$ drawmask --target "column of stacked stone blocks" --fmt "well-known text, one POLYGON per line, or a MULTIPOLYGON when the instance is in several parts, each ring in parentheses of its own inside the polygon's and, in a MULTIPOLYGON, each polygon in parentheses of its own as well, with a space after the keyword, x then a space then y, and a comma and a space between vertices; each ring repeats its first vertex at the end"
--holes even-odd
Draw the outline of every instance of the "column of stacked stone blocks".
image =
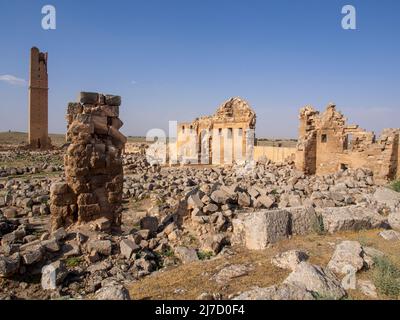
POLYGON ((85 223, 101 218, 106 218, 110 221, 110 225, 119 225, 120 223, 123 182, 122 153, 127 139, 119 130, 123 124, 119 117, 119 107, 121 103, 121 97, 117 96, 94 93, 80 92, 80 103, 69 103, 66 118, 68 123, 67 130, 67 140, 69 144, 64 160, 66 177, 65 182, 53 184, 51 188, 51 199, 52 227, 68 226, 75 223, 85 223))

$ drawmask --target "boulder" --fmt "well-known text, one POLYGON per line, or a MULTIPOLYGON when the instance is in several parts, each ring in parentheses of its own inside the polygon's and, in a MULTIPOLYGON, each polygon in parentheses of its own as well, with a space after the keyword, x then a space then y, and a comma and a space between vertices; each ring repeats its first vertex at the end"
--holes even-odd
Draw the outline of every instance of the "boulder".
POLYGON ((129 292, 123 285, 117 284, 113 284, 115 285, 110 285, 103 287, 96 292, 95 295, 96 300, 130 300, 130 297, 129 292))
POLYGON ((241 207, 250 207, 251 203, 251 199, 250 197, 247 193, 243 192, 239 192, 238 195, 238 205, 241 207))
POLYGON ((68 272, 63 261, 59 260, 59 261, 54 262, 45 266, 42 268, 41 285, 44 291, 45 290, 53 290, 57 289, 57 286, 61 284, 67 276, 68 272))
POLYGON ((275 198, 271 196, 263 195, 259 197, 258 196, 257 201, 260 205, 261 203, 261 206, 267 209, 270 209, 273 205, 275 202, 275 198))
POLYGON ((333 273, 328 270, 323 269, 322 267, 310 264, 307 262, 302 262, 297 265, 296 269, 292 272, 284 282, 284 283, 293 285, 303 287, 308 291, 312 292, 315 297, 319 299, 332 299, 337 300, 343 298, 346 294, 345 290, 342 287, 340 282, 333 273))
POLYGON ((380 232, 379 231, 379 236, 380 236, 384 239, 390 241, 399 241, 400 239, 400 232, 399 232, 392 230, 385 230, 380 232))
POLYGON ((253 250, 261 250, 266 248, 269 244, 274 243, 285 238, 289 235, 289 212, 282 210, 265 210, 252 213, 247 216, 244 221, 244 237, 246 248, 253 250))
POLYGON ((105 256, 107 256, 111 255, 112 251, 112 244, 110 240, 90 240, 87 242, 87 246, 88 252, 95 251, 105 256))
POLYGON ((225 240, 225 236, 222 234, 209 234, 204 237, 200 239, 201 245, 200 249, 205 252, 211 252, 214 254, 218 254, 221 250, 224 244, 225 240))
POLYGON ((284 283, 285 284, 271 286, 266 288, 255 288, 244 292, 234 298, 233 300, 314 300, 313 294, 309 291, 303 286, 299 286, 294 284, 290 284, 284 283))
POLYGON ((226 284, 233 279, 243 276, 247 275, 249 273, 250 269, 248 266, 244 265, 229 265, 229 266, 222 268, 217 274, 212 277, 212 280, 215 280, 217 283, 222 284, 226 284))
POLYGON ((343 241, 337 245, 332 257, 328 263, 327 268, 338 274, 347 274, 346 270, 345 270, 348 265, 352 266, 356 272, 362 269, 364 265, 363 250, 359 242, 355 241, 343 241))
POLYGON ((20 254, 18 253, 14 253, 14 254, 8 257, 7 257, 0 255, 0 277, 9 277, 17 273, 19 269, 20 265, 20 254))
POLYGON ((151 234, 152 233, 156 233, 157 232, 159 223, 157 217, 151 216, 145 216, 147 217, 143 217, 140 221, 140 228, 142 229, 149 230, 151 234))
POLYGON ((315 231, 315 227, 318 220, 317 214, 312 206, 301 206, 299 207, 295 207, 285 208, 285 210, 289 212, 290 216, 291 234, 296 235, 304 235, 312 233, 315 231))
POLYGON ((381 187, 377 189, 373 195, 373 199, 379 204, 384 205, 390 208, 393 208, 399 206, 400 202, 400 193, 388 188, 382 187, 381 187))
POLYGON ((363 294, 371 298, 378 298, 376 286, 370 281, 368 280, 358 280, 357 283, 357 289, 363 294))
POLYGON ((391 228, 400 231, 400 211, 393 211, 395 212, 391 212, 388 217, 388 222, 391 228))
POLYGON ((290 250, 285 252, 284 252, 277 255, 271 259, 271 263, 276 266, 283 269, 289 269, 293 271, 297 266, 300 262, 308 260, 308 256, 305 252, 298 250, 290 250))
POLYGON ((177 257, 185 264, 185 263, 189 263, 194 262, 199 260, 198 257, 197 253, 195 249, 188 248, 186 247, 179 246, 174 248, 174 252, 177 257))
POLYGON ((366 229, 373 229, 386 226, 387 220, 372 209, 359 206, 350 206, 348 207, 332 207, 320 209, 317 209, 317 213, 322 216, 323 222, 324 230, 332 234, 339 231, 350 231, 348 230, 356 231, 366 229))
POLYGON ((140 246, 138 246, 134 241, 127 239, 123 239, 125 240, 121 240, 120 245, 120 251, 123 256, 127 259, 131 259, 132 255, 140 250, 140 246))
POLYGON ((54 232, 50 235, 58 241, 64 240, 67 236, 67 233, 63 227, 60 228, 54 231, 54 232))
POLYGON ((225 204, 228 202, 229 196, 228 194, 221 190, 216 190, 211 194, 211 198, 215 203, 220 204, 225 204))

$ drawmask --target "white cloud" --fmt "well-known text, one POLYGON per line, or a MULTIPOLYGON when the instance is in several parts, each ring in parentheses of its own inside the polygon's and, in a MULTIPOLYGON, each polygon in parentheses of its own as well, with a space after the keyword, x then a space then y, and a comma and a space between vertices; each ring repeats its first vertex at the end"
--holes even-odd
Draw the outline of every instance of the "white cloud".
POLYGON ((0 81, 3 81, 9 84, 19 86, 25 86, 27 82, 26 81, 26 80, 16 77, 12 75, 0 75, 0 81))

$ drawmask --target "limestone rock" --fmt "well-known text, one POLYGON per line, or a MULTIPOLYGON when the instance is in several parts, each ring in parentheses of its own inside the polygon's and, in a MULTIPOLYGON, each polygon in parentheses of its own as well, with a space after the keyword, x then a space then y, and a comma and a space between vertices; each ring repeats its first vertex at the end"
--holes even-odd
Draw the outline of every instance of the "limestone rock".
POLYGON ((301 262, 296 268, 288 277, 284 282, 284 283, 298 286, 303 287, 307 290, 312 292, 317 298, 328 298, 337 300, 343 298, 346 294, 345 290, 342 287, 340 282, 333 273, 318 266, 310 264, 306 262, 301 262))
POLYGON ((87 248, 89 252, 94 251, 96 251, 101 254, 105 256, 107 256, 111 255, 112 251, 112 244, 110 240, 89 240, 87 244, 87 248))
POLYGON ((390 241, 399 241, 400 239, 400 232, 399 232, 392 230, 386 230, 379 232, 379 235, 384 239, 390 241))
POLYGON ((120 251, 123 256, 127 259, 131 259, 132 255, 140 250, 140 248, 134 241, 127 239, 123 239, 125 240, 121 240, 120 245, 120 251))
POLYGON ((130 296, 128 291, 124 286, 117 284, 113 284, 115 285, 109 285, 98 290, 95 295, 96 300, 130 300, 130 296))
POLYGON ((248 249, 257 250, 265 249, 269 243, 274 243, 287 237, 289 233, 289 214, 287 211, 279 210, 272 210, 268 211, 260 211, 252 213, 245 219, 244 224, 245 244, 248 249))
POLYGON ((249 273, 250 269, 248 266, 244 265, 228 265, 230 266, 225 267, 218 272, 212 279, 213 280, 220 284, 225 284, 227 283, 233 279, 243 276, 247 275, 249 273))
POLYGON ((44 291, 45 290, 53 290, 57 289, 57 286, 61 284, 67 275, 68 273, 65 267, 65 263, 62 261, 57 261, 55 262, 47 265, 42 268, 41 285, 44 291))
POLYGON ((343 207, 329 208, 319 209, 316 211, 322 215, 323 223, 325 231, 330 233, 334 233, 340 231, 345 231, 352 230, 356 231, 364 229, 369 229, 380 228, 386 224, 386 219, 374 211, 370 209, 358 206, 351 206, 347 207, 343 207))
POLYGON ((367 280, 358 280, 357 283, 357 287, 360 291, 362 293, 367 296, 371 298, 376 298, 378 297, 377 292, 377 290, 375 286, 371 281, 367 280))
POLYGON ((199 260, 195 249, 191 249, 186 247, 179 246, 174 248, 174 252, 177 257, 185 264, 185 263, 189 263, 194 262, 199 260))
POLYGON ((312 206, 302 206, 298 207, 292 207, 284 209, 290 213, 291 229, 291 234, 296 235, 304 235, 309 234, 315 231, 314 229, 317 222, 317 214, 312 206))
POLYGON ((284 283, 280 285, 263 288, 255 288, 248 291, 242 293, 234 298, 233 300, 314 300, 313 294, 302 286, 297 285, 284 283))
POLYGON ((283 269, 289 269, 293 271, 297 266, 300 262, 308 260, 308 256, 305 252, 297 250, 290 250, 279 254, 272 258, 271 263, 276 266, 283 269))
POLYGON ((377 189, 373 195, 373 199, 379 203, 391 208, 397 207, 400 203, 400 193, 385 187, 381 187, 377 189))
POLYGON ((0 255, 0 277, 8 277, 13 275, 18 272, 18 270, 20 266, 20 257, 19 253, 14 253, 11 257, 7 257, 0 255))
POLYGON ((396 230, 400 231, 400 211, 394 211, 396 212, 391 212, 388 217, 388 222, 391 228, 396 230))
POLYGON ((339 274, 346 274, 343 268, 348 265, 352 266, 357 272, 362 269, 364 265, 363 250, 359 242, 355 241, 343 241, 337 245, 332 257, 327 266, 331 270, 339 274))

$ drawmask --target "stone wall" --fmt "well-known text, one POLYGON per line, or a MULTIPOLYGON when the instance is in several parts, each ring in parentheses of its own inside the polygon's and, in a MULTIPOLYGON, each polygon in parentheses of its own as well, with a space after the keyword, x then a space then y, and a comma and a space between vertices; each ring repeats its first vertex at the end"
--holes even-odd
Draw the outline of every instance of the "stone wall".
POLYGON ((336 110, 336 106, 332 104, 327 107, 325 112, 321 114, 310 106, 301 109, 300 114, 300 125, 299 140, 296 153, 296 165, 297 169, 309 174, 325 175, 350 168, 365 168, 373 171, 376 183, 381 183, 398 178, 400 173, 398 164, 399 154, 399 141, 400 129, 384 129, 380 137, 376 138, 374 133, 363 130, 357 125, 346 125, 346 119, 341 113, 336 110))
POLYGON ((254 149, 254 160, 257 161, 262 160, 260 159, 265 158, 275 163, 284 163, 285 161, 292 160, 295 158, 296 150, 296 148, 287 147, 267 146, 255 146, 254 149))
POLYGON ((105 217, 111 224, 120 224, 120 213, 122 197, 123 180, 122 153, 127 139, 119 130, 123 124, 119 117, 119 107, 121 103, 121 98, 117 96, 81 92, 80 97, 80 103, 69 103, 66 117, 68 123, 67 140, 70 144, 64 158, 66 181, 51 185, 51 204, 52 224, 53 228, 70 225, 74 223, 83 223, 105 217))

